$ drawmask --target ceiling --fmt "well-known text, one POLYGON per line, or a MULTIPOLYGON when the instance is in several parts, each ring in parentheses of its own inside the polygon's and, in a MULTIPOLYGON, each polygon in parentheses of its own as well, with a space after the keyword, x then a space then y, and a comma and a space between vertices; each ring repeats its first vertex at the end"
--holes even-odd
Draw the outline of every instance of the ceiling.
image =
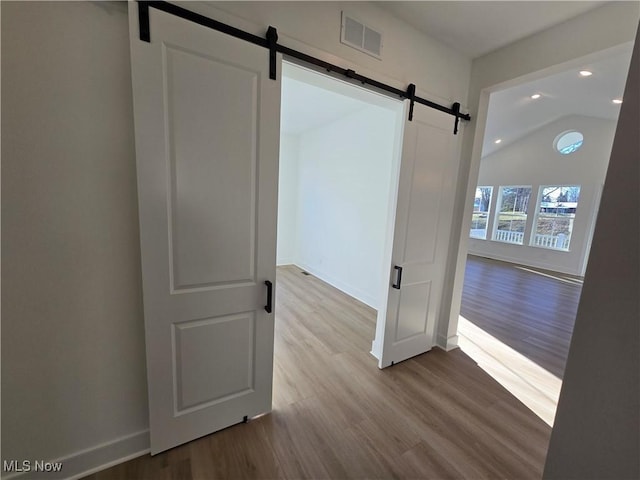
POLYGON ((582 115, 613 120, 617 119, 621 107, 611 102, 615 98, 622 98, 631 55, 631 47, 622 49, 615 55, 610 55, 597 61, 575 67, 553 75, 493 93, 491 93, 482 156, 486 156, 541 127, 565 115, 582 115), (592 75, 588 77, 580 77, 579 70, 590 70, 592 75), (540 99, 531 99, 532 94, 541 94, 540 99), (502 140, 500 144, 493 143, 498 139, 502 140))
POLYGON ((379 107, 396 111, 401 101, 395 98, 391 98, 364 88, 292 63, 284 62, 282 69, 281 131, 286 134, 299 134, 326 125, 346 116, 366 108, 374 108, 379 107))
MULTIPOLYGON (((486 156, 545 125, 567 115, 582 115, 613 120, 617 119, 620 107, 610 100, 622 97, 631 54, 631 44, 595 61, 579 65, 553 75, 497 92, 491 95, 482 155, 486 156), (577 75, 582 68, 592 71, 593 75, 585 78, 577 75), (542 95, 537 101, 529 98, 535 93, 542 95), (499 137, 503 141, 498 145, 493 142, 499 137)), ((477 56, 596 7, 606 2, 542 2, 520 1, 495 2, 475 1, 454 1, 450 2, 379 2, 383 7, 412 24, 420 24, 422 30, 470 56, 477 56)), ((309 69, 286 63, 283 67, 283 92, 281 126, 283 133, 296 134, 333 122, 339 118, 370 106, 371 97, 364 90, 341 81, 337 82, 309 69)))
POLYGON ((283 75, 282 82, 281 131, 286 134, 298 134, 333 122, 338 119, 367 107, 366 103, 302 81, 283 75))
POLYGON ((376 4, 429 36, 438 40, 471 58, 476 58, 504 46, 567 20, 606 3, 601 1, 391 1, 389 2, 376 2, 376 4))

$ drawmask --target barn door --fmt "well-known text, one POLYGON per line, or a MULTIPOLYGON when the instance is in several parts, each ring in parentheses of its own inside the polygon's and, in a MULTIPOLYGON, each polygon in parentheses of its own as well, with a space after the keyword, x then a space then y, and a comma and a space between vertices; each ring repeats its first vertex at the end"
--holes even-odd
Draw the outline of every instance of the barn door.
POLYGON ((460 135, 453 136, 451 115, 415 103, 413 120, 405 123, 391 269, 385 325, 379 366, 383 368, 430 350, 435 343, 436 318, 439 313, 449 244, 454 193, 454 187, 460 135))
POLYGON ((140 41, 137 2, 130 2, 130 26, 145 324, 152 455, 272 409, 272 386, 274 314, 266 305, 271 303, 275 269, 280 97, 280 82, 269 79, 269 54, 265 49, 150 7, 150 42, 140 41))

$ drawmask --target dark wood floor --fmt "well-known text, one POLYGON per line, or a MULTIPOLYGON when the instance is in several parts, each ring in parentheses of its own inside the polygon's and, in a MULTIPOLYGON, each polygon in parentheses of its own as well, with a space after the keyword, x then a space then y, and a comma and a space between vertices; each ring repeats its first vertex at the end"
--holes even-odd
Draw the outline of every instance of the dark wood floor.
POLYGON ((311 276, 303 276, 296 267, 285 267, 278 270, 273 412, 152 457, 147 455, 90 476, 91 480, 118 479, 306 478, 329 479, 367 478, 374 479, 400 478, 429 479, 451 478, 488 479, 506 478, 515 479, 540 478, 550 435, 550 428, 483 371, 459 349, 448 353, 438 349, 381 371, 369 353, 375 329, 375 311, 311 276))
POLYGON ((516 265, 469 255, 467 262, 461 309, 461 314, 468 320, 550 372, 562 380, 581 291, 581 284, 578 278, 535 269, 524 269, 516 265))

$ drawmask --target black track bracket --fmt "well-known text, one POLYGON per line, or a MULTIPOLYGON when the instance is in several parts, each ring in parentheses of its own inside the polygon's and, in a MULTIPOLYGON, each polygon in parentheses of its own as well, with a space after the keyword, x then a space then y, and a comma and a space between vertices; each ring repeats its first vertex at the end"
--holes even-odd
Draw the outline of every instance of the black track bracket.
POLYGON ((416 88, 415 84, 409 84, 406 94, 406 98, 409 100, 410 104, 409 108, 408 121, 412 121, 413 119, 413 113, 414 109, 415 97, 416 88))
POLYGON ((457 136, 460 117, 460 104, 459 102, 455 102, 452 106, 452 110, 455 117, 454 129, 453 132, 455 136, 456 134, 457 136))
POLYGON ((277 80, 277 45, 278 37, 277 30, 274 26, 269 26, 267 31, 266 38, 269 51, 269 78, 273 80, 277 80))
POLYGON ((140 40, 150 43, 150 29, 149 10, 149 6, 148 2, 144 1, 138 1, 139 28, 140 40))

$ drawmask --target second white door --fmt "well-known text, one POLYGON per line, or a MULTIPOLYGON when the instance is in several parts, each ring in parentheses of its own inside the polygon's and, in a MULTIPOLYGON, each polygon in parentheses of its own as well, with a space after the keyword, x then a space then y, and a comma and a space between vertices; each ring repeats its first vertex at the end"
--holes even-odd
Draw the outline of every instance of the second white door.
POLYGON ((449 244, 460 135, 453 136, 453 118, 448 114, 417 104, 414 108, 413 120, 405 123, 392 256, 386 315, 379 366, 383 368, 430 350, 435 343, 436 320, 439 315, 449 244))

